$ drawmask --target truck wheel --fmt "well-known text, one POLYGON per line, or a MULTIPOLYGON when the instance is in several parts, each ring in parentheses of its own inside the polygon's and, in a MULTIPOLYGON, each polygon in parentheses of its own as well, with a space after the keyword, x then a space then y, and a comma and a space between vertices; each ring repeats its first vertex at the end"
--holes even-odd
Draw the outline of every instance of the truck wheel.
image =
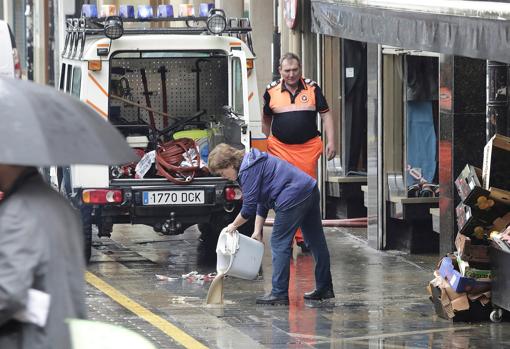
POLYGON ((221 226, 215 225, 211 223, 200 223, 199 225, 198 223, 198 228, 201 234, 200 235, 199 240, 203 242, 210 242, 215 244, 221 231, 221 229, 225 226, 221 226))
POLYGON ((82 227, 84 242, 84 249, 85 263, 89 263, 91 257, 92 241, 92 216, 91 218, 92 212, 92 206, 86 205, 81 204, 80 209, 82 223, 82 227))
POLYGON ((91 257, 92 243, 92 226, 93 225, 89 224, 83 226, 84 247, 84 251, 85 261, 87 265, 90 261, 91 257))
POLYGON ((501 322, 503 314, 503 313, 502 309, 496 308, 498 309, 494 309, 490 314, 490 320, 493 322, 497 323, 501 322))

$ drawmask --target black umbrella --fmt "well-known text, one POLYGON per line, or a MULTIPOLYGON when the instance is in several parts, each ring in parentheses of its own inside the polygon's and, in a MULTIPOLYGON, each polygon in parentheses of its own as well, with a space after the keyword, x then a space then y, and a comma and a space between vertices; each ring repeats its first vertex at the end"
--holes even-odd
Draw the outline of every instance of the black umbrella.
POLYGON ((40 166, 80 164, 122 164, 136 161, 137 158, 121 134, 106 120, 78 99, 55 90, 54 88, 16 79, 0 79, 0 163, 15 165, 40 166))

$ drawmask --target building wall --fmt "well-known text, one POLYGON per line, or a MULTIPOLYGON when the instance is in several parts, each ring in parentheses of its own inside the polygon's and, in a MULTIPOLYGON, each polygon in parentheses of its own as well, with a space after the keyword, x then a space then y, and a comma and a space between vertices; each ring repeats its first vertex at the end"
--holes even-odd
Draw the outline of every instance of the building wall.
POLYGON ((249 16, 253 30, 252 34, 254 50, 256 55, 256 64, 258 88, 260 104, 262 108, 262 98, 265 88, 270 81, 272 81, 272 51, 273 21, 273 0, 251 0, 249 6, 249 16))

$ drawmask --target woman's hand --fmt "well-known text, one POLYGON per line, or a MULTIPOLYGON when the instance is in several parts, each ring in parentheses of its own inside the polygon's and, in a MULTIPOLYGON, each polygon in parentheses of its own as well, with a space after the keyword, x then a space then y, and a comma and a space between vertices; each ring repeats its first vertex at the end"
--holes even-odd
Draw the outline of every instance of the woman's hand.
POLYGON ((256 240, 262 242, 263 239, 263 235, 261 231, 256 231, 252 234, 251 238, 256 240))
POLYGON ((237 226, 232 223, 230 224, 226 227, 226 231, 231 234, 232 234, 237 230, 237 226))

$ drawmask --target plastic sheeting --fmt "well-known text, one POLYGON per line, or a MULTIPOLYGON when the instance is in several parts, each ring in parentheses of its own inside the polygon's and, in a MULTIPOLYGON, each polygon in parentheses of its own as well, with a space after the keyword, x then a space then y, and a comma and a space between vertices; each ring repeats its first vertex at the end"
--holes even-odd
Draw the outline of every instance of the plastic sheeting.
MULTIPOLYGON (((318 33, 360 41, 388 45, 410 49, 414 49, 484 59, 493 60, 510 63, 510 21, 505 18, 493 16, 478 10, 476 18, 467 15, 463 16, 453 11, 454 15, 443 12, 438 13, 414 10, 410 5, 408 10, 391 7, 371 6, 368 0, 363 2, 344 0, 331 1, 323 0, 312 0, 312 31, 318 33)), ((463 9, 466 14, 474 12, 463 9)))

